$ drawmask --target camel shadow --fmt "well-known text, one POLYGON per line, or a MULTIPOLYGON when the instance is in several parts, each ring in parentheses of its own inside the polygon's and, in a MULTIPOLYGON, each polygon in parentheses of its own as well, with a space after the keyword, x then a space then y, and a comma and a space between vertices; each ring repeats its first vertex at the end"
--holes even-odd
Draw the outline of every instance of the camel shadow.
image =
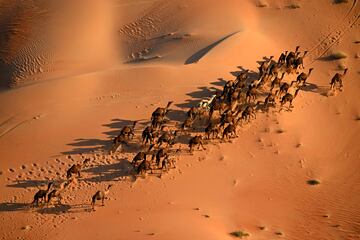
POLYGON ((109 145, 110 141, 111 140, 93 139, 86 139, 78 138, 80 139, 75 139, 73 143, 66 144, 69 146, 74 146, 75 148, 70 151, 67 151, 61 153, 64 155, 83 154, 100 150, 109 145))
POLYGON ((22 188, 26 189, 27 188, 32 188, 42 186, 45 188, 46 188, 46 186, 49 182, 49 180, 17 180, 16 183, 6 185, 7 187, 18 188, 22 188))
POLYGON ((0 203, 0 212, 11 212, 30 211, 34 211, 41 214, 45 214, 58 215, 66 213, 75 213, 86 212, 91 211, 91 207, 90 205, 82 204, 76 205, 60 204, 49 206, 36 207, 32 207, 30 203, 16 203, 2 202, 4 203, 0 203))
MULTIPOLYGON (((186 112, 182 110, 170 110, 167 115, 167 117, 170 121, 174 123, 175 121, 175 125, 178 124, 186 118, 186 112)), ((178 125, 177 127, 179 127, 178 125)))
MULTIPOLYGON (((132 126, 134 121, 121 119, 113 119, 108 123, 101 125, 108 128, 111 129, 102 133, 106 136, 106 139, 86 139, 82 138, 76 139, 73 142, 66 145, 76 147, 69 151, 61 152, 61 154, 65 155, 82 154, 99 151, 100 150, 111 150, 112 146, 112 139, 116 137, 124 126, 132 126)), ((134 141, 129 143, 127 147, 127 151, 133 151, 139 147, 134 141)))
POLYGON ((300 88, 302 91, 315 93, 319 94, 323 96, 327 96, 329 88, 325 86, 319 86, 313 83, 307 83, 306 86, 301 86, 300 88))
MULTIPOLYGON (((210 97, 220 91, 218 88, 214 87, 200 87, 196 89, 198 90, 185 94, 190 97, 192 98, 185 101, 185 103, 176 104, 177 107, 184 109, 189 109, 189 108, 197 106, 201 100, 208 99, 210 99, 210 97)), ((219 78, 217 82, 213 82, 210 84, 217 86, 221 86, 225 85, 226 81, 225 79, 219 78)))
POLYGON ((347 3, 347 1, 341 0, 333 0, 333 4, 336 4, 347 3))
MULTIPOLYGON (((259 79, 259 73, 256 72, 251 70, 252 71, 248 71, 247 75, 248 77, 246 82, 247 84, 248 85, 255 80, 259 79)), ((237 67, 241 70, 239 71, 235 71, 229 72, 235 77, 237 77, 243 72, 247 70, 241 66, 239 66, 237 67)))
POLYGON ((0 203, 0 212, 9 212, 24 211, 29 209, 29 203, 18 203, 2 202, 4 203, 0 203))
POLYGON ((133 168, 131 164, 128 160, 124 159, 123 159, 119 161, 119 162, 111 164, 101 165, 89 168, 84 170, 84 172, 86 172, 92 176, 89 177, 84 179, 85 181, 94 182, 105 182, 117 180, 122 177, 132 176, 131 173, 133 168))
POLYGON ((91 210, 91 206, 86 204, 78 204, 74 205, 64 204, 56 204, 58 205, 54 205, 47 207, 38 208, 36 211, 37 213, 51 215, 59 215, 69 213, 76 214, 74 213, 90 212, 91 210))
POLYGON ((328 62, 339 60, 339 59, 332 55, 327 55, 329 56, 323 56, 316 59, 317 60, 321 61, 328 62))
POLYGON ((211 84, 218 87, 222 87, 226 84, 226 80, 222 78, 219 78, 217 79, 218 81, 213 82, 209 83, 211 84))
POLYGON ((107 135, 109 139, 111 139, 117 136, 120 132, 123 127, 128 126, 132 126, 134 121, 121 119, 112 119, 110 123, 105 124, 101 125, 110 129, 112 130, 110 131, 103 132, 103 134, 107 135))

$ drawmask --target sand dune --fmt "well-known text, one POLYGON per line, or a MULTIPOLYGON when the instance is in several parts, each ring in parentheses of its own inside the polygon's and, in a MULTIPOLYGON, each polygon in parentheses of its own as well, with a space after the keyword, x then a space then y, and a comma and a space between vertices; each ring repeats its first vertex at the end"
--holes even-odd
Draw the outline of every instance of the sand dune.
MULTIPOLYGON (((0 4, 0 78, 2 90, 0 94, 0 220, 0 238, 6 239, 235 239, 233 233, 249 233, 244 239, 360 239, 359 172, 360 149, 359 60, 359 1, 291 1, 267 0, 266 7, 257 7, 258 1, 159 0, 73 1, 18 1, 2 0, 0 4), (249 79, 256 80, 259 75, 258 64, 272 56, 277 61, 280 54, 286 50, 293 51, 298 44, 302 52, 308 49, 304 72, 314 68, 306 87, 302 87, 293 103, 294 109, 276 107, 268 112, 259 109, 254 120, 238 128, 236 139, 205 141, 205 150, 196 150, 192 156, 187 146, 190 136, 185 134, 177 138, 173 151, 180 149, 172 158, 177 166, 162 175, 157 171, 144 177, 134 177, 130 163, 138 151, 146 149, 140 145, 142 131, 149 123, 152 112, 159 106, 166 106, 168 101, 175 101, 170 108, 168 128, 177 129, 185 119, 189 108, 210 97, 245 69, 249 69, 249 79), (83 168, 81 177, 63 192, 62 204, 40 207, 30 207, 34 194, 53 180, 58 187, 66 178, 66 172, 73 164, 82 163, 87 158, 91 162, 83 168), (137 120, 134 140, 121 152, 109 153, 113 140, 124 126, 130 125, 137 120), (348 68, 343 91, 329 92, 330 80, 335 73, 342 73, 344 68, 348 68), (91 208, 91 198, 97 190, 104 190, 109 184, 113 185, 103 208, 98 201, 94 212, 91 208), (332 54, 342 52, 344 58, 334 58, 332 54)), ((191 136, 202 133, 206 126, 199 121, 191 132, 191 136)), ((290 84, 298 75, 285 75, 284 81, 290 84)), ((265 101, 268 85, 256 100, 265 101)))

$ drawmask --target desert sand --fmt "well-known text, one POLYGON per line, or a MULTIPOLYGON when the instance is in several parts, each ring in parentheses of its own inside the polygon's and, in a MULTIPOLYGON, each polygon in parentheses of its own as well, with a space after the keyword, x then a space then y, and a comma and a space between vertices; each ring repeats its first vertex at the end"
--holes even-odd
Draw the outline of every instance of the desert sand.
MULTIPOLYGON (((235 239, 234 232, 249 234, 243 239, 320 239, 360 239, 360 80, 360 2, 356 0, 341 1, 273 0, 262 1, 248 0, 111 0, 41 1, 0 0, 0 239, 127 239, 208 239, 235 239), (141 149, 141 134, 155 109, 173 101, 168 116, 167 129, 178 129, 190 108, 207 99, 245 69, 250 69, 250 78, 257 79, 259 63, 272 55, 276 61, 282 52, 295 50, 296 45, 308 53, 304 60, 305 72, 313 68, 306 87, 301 88, 291 108, 280 109, 280 104, 268 111, 257 110, 256 118, 238 128, 237 138, 204 140, 205 150, 196 150, 190 155, 188 145, 189 135, 178 138, 176 145, 177 153, 170 156, 177 166, 162 174, 134 175, 130 162, 141 149), (66 179, 66 170, 74 164, 81 163, 87 158, 91 162, 82 169, 81 176, 64 190, 61 204, 30 206, 35 193, 54 180, 56 186, 66 179), (130 125, 138 120, 131 145, 110 153, 113 140, 124 126, 130 125), (103 207, 97 202, 93 212, 90 200, 96 191, 105 189, 109 184, 113 184, 103 207), (330 91, 330 81, 335 73, 342 73, 345 68, 349 69, 344 81, 343 91, 330 91), (312 179, 318 184, 310 185, 312 179)), ((203 128, 195 126, 190 135, 203 134, 203 128)), ((298 77, 295 73, 284 76, 289 83, 298 77)))

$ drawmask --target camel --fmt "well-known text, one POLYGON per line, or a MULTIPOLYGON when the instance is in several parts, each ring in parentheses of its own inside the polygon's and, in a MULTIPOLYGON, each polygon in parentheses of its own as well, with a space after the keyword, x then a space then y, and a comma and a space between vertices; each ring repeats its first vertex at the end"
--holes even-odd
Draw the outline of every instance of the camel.
POLYGON ((143 160, 139 165, 136 170, 137 175, 138 174, 142 174, 141 175, 145 173, 149 170, 153 171, 152 170, 151 165, 149 161, 145 160, 143 160))
POLYGON ((343 73, 344 74, 336 73, 331 80, 330 85, 330 90, 334 90, 337 84, 339 84, 339 89, 342 90, 343 84, 343 80, 346 75, 348 71, 348 69, 346 68, 343 73))
POLYGON ((194 120, 195 120, 195 119, 199 112, 199 109, 196 107, 192 107, 188 110, 187 115, 188 117, 194 120))
POLYGON ((286 94, 291 87, 293 87, 294 81, 290 84, 286 83, 282 83, 280 86, 280 87, 279 91, 276 91, 279 97, 281 98, 281 96, 286 94))
POLYGON ((263 88, 263 86, 264 86, 270 81, 272 77, 269 73, 265 73, 257 82, 256 84, 256 88, 259 89, 263 88))
POLYGON ((46 190, 40 189, 36 193, 34 196, 34 199, 32 203, 30 204, 36 204, 37 207, 39 205, 39 201, 42 200, 44 202, 46 202, 46 198, 48 193, 49 192, 51 187, 53 184, 53 182, 49 182, 46 190))
POLYGON ((210 119, 212 119, 214 112, 217 111, 221 114, 226 111, 229 107, 225 102, 221 102, 221 103, 216 101, 216 102, 211 105, 210 112, 210 119))
POLYGON ((156 165, 159 166, 161 162, 162 157, 163 158, 166 158, 168 155, 166 151, 166 149, 162 148, 160 149, 156 152, 156 154, 154 153, 152 157, 152 161, 155 157, 156 161, 156 165))
POLYGON ((137 121, 134 121, 132 127, 128 126, 123 127, 118 136, 113 139, 113 149, 115 149, 116 150, 119 145, 117 144, 128 144, 128 141, 132 139, 134 136, 135 135, 134 130, 137 123, 137 121))
POLYGON ((304 52, 303 56, 297 57, 293 63, 294 69, 296 72, 298 68, 301 67, 302 67, 302 69, 306 68, 304 66, 303 60, 306 56, 308 52, 309 51, 304 51, 304 52))
POLYGON ((142 133, 142 143, 145 145, 147 145, 147 143, 153 144, 155 139, 156 136, 157 138, 158 132, 151 126, 147 126, 142 133))
POLYGON ((292 104, 293 101, 296 97, 297 96, 300 89, 298 89, 294 92, 296 93, 293 95, 289 93, 288 93, 284 96, 282 98, 280 102, 281 103, 281 107, 280 111, 284 105, 288 102, 289 102, 289 108, 292 108, 293 107, 292 104))
POLYGON ((283 80, 285 73, 283 73, 281 77, 282 78, 275 77, 275 79, 271 82, 271 86, 270 90, 272 93, 272 91, 276 86, 280 87, 281 81, 283 80))
POLYGON ((174 101, 169 101, 166 107, 164 108, 158 107, 152 114, 152 119, 156 118, 157 116, 164 117, 166 117, 164 116, 168 113, 169 109, 169 108, 173 102, 174 101))
POLYGON ((286 57, 288 53, 288 51, 285 51, 285 53, 281 53, 281 54, 278 60, 278 63, 282 65, 285 64, 286 60, 286 57))
POLYGON ((205 128, 205 132, 207 137, 207 139, 211 139, 211 135, 212 137, 213 138, 217 138, 219 135, 221 130, 220 129, 220 125, 213 122, 210 122, 208 126, 205 128))
POLYGON ((251 85, 248 90, 246 94, 246 101, 248 102, 255 101, 257 97, 257 92, 256 85, 251 85))
POLYGON ((110 190, 110 189, 112 186, 112 184, 108 185, 106 189, 104 191, 100 190, 99 190, 93 195, 91 203, 92 207, 93 211, 94 210, 95 204, 97 200, 101 200, 102 202, 102 206, 104 206, 104 201, 108 194, 109 194, 110 190))
POLYGON ((252 118, 256 119, 256 117, 255 108, 253 106, 249 105, 248 105, 242 113, 241 118, 243 120, 248 122, 252 118))
POLYGON ((185 119, 183 123, 182 123, 180 127, 183 132, 186 132, 187 130, 192 128, 194 121, 191 117, 189 117, 185 119))
POLYGON ((134 168, 135 168, 138 162, 141 161, 146 160, 148 154, 150 153, 154 146, 154 144, 151 144, 149 148, 146 152, 142 151, 138 152, 134 157, 131 163, 134 168))
POLYGON ((234 90, 230 97, 230 109, 233 109, 240 104, 242 104, 246 102, 247 98, 247 93, 242 91, 240 90, 242 89, 237 89, 235 90, 234 90))
POLYGON ((259 89, 261 88, 266 84, 269 78, 268 77, 268 73, 266 73, 257 80, 252 83, 252 84, 257 86, 255 87, 259 89))
POLYGON ((151 126, 153 129, 157 129, 161 128, 166 121, 165 118, 165 116, 157 115, 153 117, 152 116, 151 122, 151 126))
POLYGON ((300 74, 298 76, 296 80, 297 85, 298 84, 302 83, 302 86, 306 86, 306 82, 307 80, 310 76, 313 70, 313 68, 310 68, 308 72, 308 74, 307 74, 303 72, 300 74))
POLYGON ((268 72, 270 76, 275 77, 273 76, 277 77, 281 69, 281 65, 277 63, 275 63, 271 65, 269 69, 269 72, 268 72))
POLYGON ((288 53, 287 57, 286 58, 286 64, 288 68, 292 65, 296 58, 298 53, 299 53, 298 51, 300 47, 301 46, 297 46, 295 50, 295 52, 292 52, 288 53))
POLYGON ((234 116, 234 113, 231 111, 229 110, 223 114, 222 115, 220 121, 220 127, 224 128, 226 123, 227 124, 234 123, 235 120, 240 113, 241 112, 237 112, 234 116))
POLYGON ((242 89, 234 89, 229 96, 230 103, 237 102, 239 98, 242 91, 240 90, 242 89))
POLYGON ((134 130, 137 123, 137 121, 134 121, 132 126, 131 127, 129 126, 124 126, 120 132, 120 135, 124 136, 129 139, 132 139, 133 138, 135 134, 134 135, 134 130))
POLYGON ((213 95, 212 95, 210 99, 206 100, 201 100, 198 105, 197 107, 200 109, 202 109, 209 110, 210 108, 211 103, 213 102, 217 95, 215 94, 213 95))
POLYGON ((279 90, 278 90, 274 93, 272 93, 272 92, 268 94, 269 95, 265 98, 264 105, 265 109, 268 110, 269 108, 269 106, 270 104, 275 105, 276 103, 276 98, 279 92, 279 90))
POLYGON ((47 196, 47 204, 51 204, 53 199, 57 199, 58 200, 58 204, 61 204, 62 197, 61 194, 70 184, 72 182, 66 181, 62 183, 61 183, 59 187, 59 188, 52 190, 47 196))
POLYGON ((86 165, 86 164, 90 162, 90 159, 85 159, 82 164, 75 164, 70 167, 67 171, 67 177, 68 179, 72 177, 72 175, 78 175, 79 179, 81 176, 81 171, 82 167, 86 165))
POLYGON ((260 77, 264 75, 266 73, 267 73, 271 62, 274 56, 269 56, 271 57, 267 60, 262 62, 259 68, 257 69, 259 69, 259 73, 260 77))
POLYGON ((165 171, 167 171, 171 168, 171 164, 175 169, 176 165, 175 163, 174 160, 170 159, 170 156, 168 155, 166 155, 161 164, 161 174, 165 171))
POLYGON ((201 135, 197 135, 193 137, 192 137, 189 142, 190 153, 192 154, 193 152, 193 148, 197 146, 199 150, 201 146, 203 150, 207 150, 206 149, 203 145, 203 137, 201 135))
POLYGON ((236 77, 235 82, 235 86, 236 88, 238 84, 245 82, 248 78, 249 69, 248 71, 248 69, 243 71, 238 75, 236 77))
POLYGON ((238 76, 236 79, 235 86, 234 84, 234 89, 242 89, 246 87, 246 81, 248 78, 248 69, 247 72, 244 73, 244 72, 239 75, 238 76))
POLYGON ((159 138, 157 144, 159 148, 165 143, 166 145, 167 143, 167 147, 173 145, 174 143, 175 138, 177 134, 177 131, 174 132, 176 133, 170 132, 164 132, 159 138))
POLYGON ((225 128, 223 132, 222 139, 226 138, 237 137, 238 137, 237 134, 237 127, 241 120, 241 118, 239 118, 235 123, 231 123, 225 128))

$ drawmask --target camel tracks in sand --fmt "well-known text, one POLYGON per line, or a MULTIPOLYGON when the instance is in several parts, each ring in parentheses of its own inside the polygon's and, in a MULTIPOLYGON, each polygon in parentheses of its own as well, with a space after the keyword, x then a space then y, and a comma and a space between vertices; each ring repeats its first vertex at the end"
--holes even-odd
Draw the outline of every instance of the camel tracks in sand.
POLYGON ((343 18, 332 30, 325 38, 312 48, 309 52, 310 64, 314 62, 319 58, 325 55, 331 47, 335 45, 346 32, 350 29, 356 24, 360 17, 360 11, 359 7, 358 2, 357 0, 354 0, 351 7, 343 18))
POLYGON ((11 117, 9 118, 0 124, 0 128, 10 122, 14 117, 11 117))
POLYGON ((15 116, 11 117, 5 121, 0 124, 0 138, 11 132, 21 126, 26 123, 30 123, 32 121, 37 120, 43 117, 45 115, 37 115, 29 119, 23 120, 19 122, 15 123, 17 124, 12 124, 13 120, 16 118, 15 116), (8 126, 9 125, 11 126, 8 126))

